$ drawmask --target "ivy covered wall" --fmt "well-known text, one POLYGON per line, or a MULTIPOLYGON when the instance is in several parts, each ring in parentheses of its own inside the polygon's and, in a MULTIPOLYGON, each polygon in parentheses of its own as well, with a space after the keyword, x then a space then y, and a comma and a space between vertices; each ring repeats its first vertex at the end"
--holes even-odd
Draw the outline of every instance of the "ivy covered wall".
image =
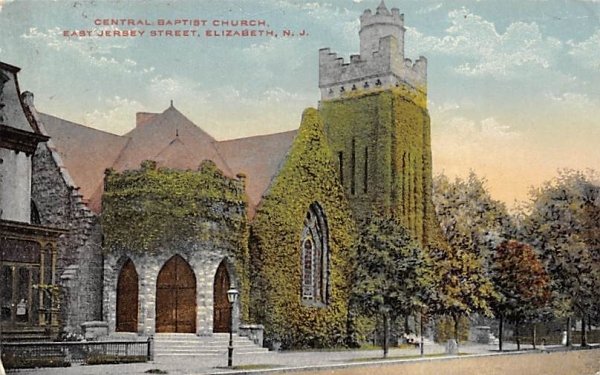
POLYGON ((331 154, 323 132, 323 125, 317 110, 311 108, 304 111, 298 134, 279 173, 274 179, 259 207, 252 223, 250 244, 251 254, 252 305, 251 316, 254 321, 265 325, 266 341, 279 341, 284 347, 326 347, 343 345, 346 338, 346 329, 352 255, 351 250, 356 233, 355 226, 345 196, 337 178, 331 154), (302 269, 301 235, 309 206, 315 202, 319 204, 326 218, 329 235, 329 297, 327 305, 319 306, 306 304, 301 297, 302 269))
POLYGON ((171 249, 182 249, 191 256, 190 252, 196 251, 224 254, 233 260, 241 294, 240 301, 242 320, 247 320, 249 303, 248 258, 248 230, 246 210, 247 206, 243 178, 233 179, 224 176, 212 161, 204 161, 197 171, 187 171, 157 168, 154 161, 144 161, 140 170, 131 170, 119 173, 107 169, 105 180, 105 191, 103 197, 102 223, 104 234, 104 251, 110 255, 128 254, 157 255, 171 249))
POLYGON ((430 121, 426 105, 426 96, 418 91, 410 91, 404 85, 396 88, 351 94, 339 99, 322 101, 320 107, 320 113, 323 118, 328 141, 336 164, 336 172, 342 182, 356 219, 362 219, 374 211, 391 213, 401 218, 402 223, 422 244, 426 244, 432 231, 437 231, 431 199, 431 181, 432 177, 430 133, 430 121))

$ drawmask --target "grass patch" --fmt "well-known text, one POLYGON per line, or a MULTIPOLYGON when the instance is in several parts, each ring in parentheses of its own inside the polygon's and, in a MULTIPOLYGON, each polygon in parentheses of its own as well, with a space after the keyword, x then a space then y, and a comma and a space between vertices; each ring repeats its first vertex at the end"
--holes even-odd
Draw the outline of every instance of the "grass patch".
POLYGON ((129 363, 133 363, 146 362, 148 357, 144 356, 123 356, 111 355, 95 354, 90 356, 86 358, 86 365, 112 364, 129 363))
POLYGON ((20 357, 13 354, 2 354, 2 360, 3 364, 6 369, 40 368, 41 367, 70 367, 71 363, 67 361, 64 356, 33 357, 20 357))

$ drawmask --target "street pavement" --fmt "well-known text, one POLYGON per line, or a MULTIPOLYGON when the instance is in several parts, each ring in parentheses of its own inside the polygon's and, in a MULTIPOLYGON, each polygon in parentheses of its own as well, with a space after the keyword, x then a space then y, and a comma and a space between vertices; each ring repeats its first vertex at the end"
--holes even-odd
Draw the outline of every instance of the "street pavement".
MULTIPOLYGON (((170 375, 181 374, 216 374, 231 373, 231 369, 227 369, 227 354, 224 350, 222 357, 212 356, 207 357, 191 356, 163 356, 155 358, 153 362, 130 364, 100 365, 74 365, 68 368, 55 368, 8 370, 8 374, 78 375, 97 375, 102 374, 121 375, 153 373, 150 370, 161 370, 170 375)), ((271 352, 256 354, 236 355, 234 350, 234 366, 242 366, 241 372, 249 373, 253 369, 265 371, 271 369, 286 369, 291 372, 304 367, 308 370, 330 366, 337 367, 359 364, 366 360, 376 360, 382 358, 382 350, 340 350, 336 351, 297 351, 271 352)), ((482 355, 498 353, 497 346, 491 345, 479 345, 472 344, 460 346, 460 354, 482 355)), ((388 360, 415 359, 419 358, 420 352, 418 348, 390 348, 388 360)), ((431 358, 442 356, 445 350, 443 345, 431 344, 425 346, 425 355, 431 358)), ((505 343, 505 350, 516 351, 516 345, 509 343, 505 343)), ((532 351, 531 345, 521 345, 521 350, 532 351)), ((555 350, 561 347, 548 347, 544 350, 555 350)))

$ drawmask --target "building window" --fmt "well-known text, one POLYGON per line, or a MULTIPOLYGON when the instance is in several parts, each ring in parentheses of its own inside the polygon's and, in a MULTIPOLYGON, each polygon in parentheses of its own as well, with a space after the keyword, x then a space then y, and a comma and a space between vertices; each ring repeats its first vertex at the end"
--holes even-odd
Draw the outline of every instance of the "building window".
POLYGON ((305 238, 303 241, 303 247, 302 245, 303 253, 303 293, 302 297, 305 299, 314 299, 314 264, 313 260, 314 254, 314 246, 312 238, 305 238))
POLYGON ((317 202, 311 204, 305 218, 301 239, 302 285, 302 299, 305 303, 317 306, 323 306, 328 303, 329 289, 329 265, 328 234, 327 223, 322 209, 317 202))

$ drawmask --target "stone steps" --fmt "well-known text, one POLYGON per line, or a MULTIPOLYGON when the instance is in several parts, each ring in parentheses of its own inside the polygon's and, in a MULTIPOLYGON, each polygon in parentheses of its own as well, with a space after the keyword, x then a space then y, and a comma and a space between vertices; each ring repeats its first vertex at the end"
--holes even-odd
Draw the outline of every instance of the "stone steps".
POLYGON ((30 328, 14 329, 2 327, 2 342, 38 342, 51 341, 50 337, 43 328, 30 328))
MULTIPOLYGON (((214 334, 211 336, 197 336, 193 334, 182 334, 161 333, 154 335, 154 356, 221 356, 226 354, 228 349, 229 334, 214 334)), ((235 355, 251 355, 267 353, 269 349, 259 347, 246 337, 241 337, 235 334, 232 339, 235 355)))

